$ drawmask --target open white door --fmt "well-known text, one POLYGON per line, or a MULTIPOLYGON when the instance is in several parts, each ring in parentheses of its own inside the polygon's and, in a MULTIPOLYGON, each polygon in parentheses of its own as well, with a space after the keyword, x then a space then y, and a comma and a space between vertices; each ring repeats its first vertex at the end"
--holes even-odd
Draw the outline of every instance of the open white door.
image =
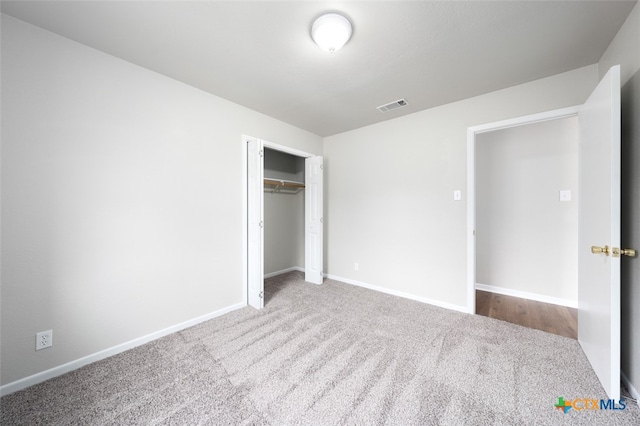
POLYGON ((247 237, 248 241, 247 254, 247 267, 248 301, 249 305, 257 309, 262 309, 264 305, 264 291, 263 242, 264 238, 263 217, 263 176, 264 172, 263 165, 263 144, 261 140, 247 137, 247 206, 248 210, 247 221, 247 237))
POLYGON ((323 157, 318 156, 314 156, 305 159, 305 280, 312 283, 319 284, 323 283, 323 169, 323 157))
POLYGON ((616 66, 611 68, 579 111, 580 138, 579 153, 579 243, 578 248, 579 286, 578 340, 610 399, 618 400, 620 396, 620 183, 620 67, 616 66))

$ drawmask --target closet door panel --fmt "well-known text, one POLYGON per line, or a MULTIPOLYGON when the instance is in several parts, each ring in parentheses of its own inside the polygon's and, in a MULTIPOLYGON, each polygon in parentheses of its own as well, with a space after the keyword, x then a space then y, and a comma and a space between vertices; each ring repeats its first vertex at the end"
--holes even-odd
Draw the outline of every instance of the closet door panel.
POLYGON ((318 156, 310 157, 305 160, 305 260, 305 280, 312 283, 321 284, 323 281, 323 177, 323 157, 318 156))
POLYGON ((264 288, 264 234, 263 223, 264 219, 263 168, 263 149, 262 142, 257 139, 247 139, 248 149, 247 179, 248 185, 247 197, 248 213, 248 269, 247 273, 248 289, 248 304, 257 309, 263 308, 264 304, 263 292, 264 288))

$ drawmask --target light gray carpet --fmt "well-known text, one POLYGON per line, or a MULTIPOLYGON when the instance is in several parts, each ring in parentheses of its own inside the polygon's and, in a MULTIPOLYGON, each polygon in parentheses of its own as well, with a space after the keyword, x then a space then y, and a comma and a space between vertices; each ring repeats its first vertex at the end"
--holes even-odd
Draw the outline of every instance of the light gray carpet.
POLYGON ((559 398, 605 398, 604 392, 576 341, 484 317, 467 315, 328 280, 321 286, 303 283, 302 274, 295 272, 266 280, 266 308, 260 312, 248 307, 2 398, 0 424, 174 424, 323 425, 346 424, 370 425, 577 424, 640 424, 640 409, 630 402, 624 411, 570 411, 566 415, 553 407, 559 398))

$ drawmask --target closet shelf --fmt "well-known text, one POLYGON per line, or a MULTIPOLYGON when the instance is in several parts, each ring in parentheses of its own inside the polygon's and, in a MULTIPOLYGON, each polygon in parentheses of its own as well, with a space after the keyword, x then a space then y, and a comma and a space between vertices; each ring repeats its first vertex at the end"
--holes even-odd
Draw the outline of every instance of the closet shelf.
POLYGON ((292 181, 279 179, 268 178, 264 178, 264 187, 265 191, 269 191, 273 193, 277 192, 282 193, 292 193, 294 194, 299 192, 305 188, 305 184, 301 182, 292 181))

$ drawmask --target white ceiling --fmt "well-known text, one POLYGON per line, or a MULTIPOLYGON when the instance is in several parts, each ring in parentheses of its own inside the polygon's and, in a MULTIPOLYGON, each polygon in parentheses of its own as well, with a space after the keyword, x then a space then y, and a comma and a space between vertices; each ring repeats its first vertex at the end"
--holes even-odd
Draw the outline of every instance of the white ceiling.
POLYGON ((541 78, 598 62, 601 56, 634 6, 636 1, 512 1, 507 2, 451 1, 353 1, 331 2, 297 1, 2 1, 2 12, 263 113, 322 136, 327 136, 432 107, 541 78), (354 36, 343 49, 332 54, 319 49, 310 39, 310 25, 321 12, 338 10, 346 14, 354 24, 354 36), (375 107, 405 97, 410 106, 382 114, 375 107))

